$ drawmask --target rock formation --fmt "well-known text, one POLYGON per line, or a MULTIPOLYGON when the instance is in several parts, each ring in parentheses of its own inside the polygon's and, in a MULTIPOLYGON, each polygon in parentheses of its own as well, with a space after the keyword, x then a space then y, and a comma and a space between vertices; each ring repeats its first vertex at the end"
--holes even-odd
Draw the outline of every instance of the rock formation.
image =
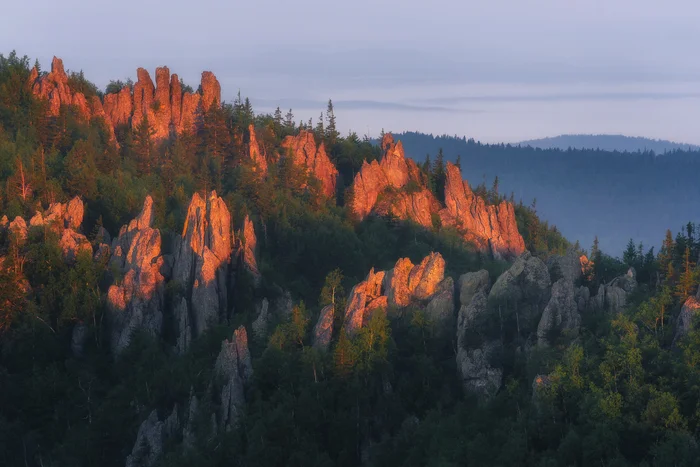
POLYGON ((518 231, 513 204, 503 201, 496 205, 486 205, 484 199, 477 196, 473 193, 467 182, 463 180, 459 168, 448 162, 446 167, 445 200, 446 208, 439 213, 443 225, 455 225, 466 240, 474 244, 483 251, 490 251, 495 258, 516 257, 525 251, 524 241, 518 231))
POLYGON ((153 410, 140 426, 134 446, 131 453, 126 460, 126 467, 152 467, 161 458, 166 441, 175 436, 177 432, 180 428, 177 413, 177 405, 164 422, 159 420, 157 411, 153 410))
POLYGON ((197 193, 194 194, 189 206, 181 238, 178 240, 174 255, 173 278, 179 286, 185 302, 178 301, 176 318, 181 333, 190 333, 191 336, 179 335, 180 342, 187 342, 193 337, 201 335, 210 325, 218 322, 228 311, 227 285, 231 270, 234 239, 230 214, 223 200, 213 190, 206 201, 197 193))
POLYGON ((678 341, 687 335, 692 329, 694 320, 696 320, 698 315, 700 312, 700 291, 699 289, 697 295, 689 297, 684 303, 682 307, 676 323, 676 327, 673 340, 673 344, 676 345, 678 341))
POLYGON ((219 414, 218 427, 229 430, 235 427, 242 412, 245 403, 244 390, 244 385, 249 382, 253 372, 250 354, 248 348, 248 339, 246 329, 241 326, 235 331, 231 341, 226 340, 222 343, 221 350, 217 358, 215 366, 215 373, 221 382, 221 394, 220 398, 221 404, 219 414))
POLYGON ((626 305, 627 297, 635 290, 637 285, 635 268, 630 268, 627 273, 616 278, 607 284, 600 285, 596 294, 589 299, 586 309, 593 311, 604 311, 608 313, 615 314, 621 312, 626 305))
POLYGON ((401 308, 414 304, 424 309, 431 322, 439 332, 447 328, 454 318, 454 280, 449 277, 445 278, 445 261, 439 253, 431 253, 415 266, 407 257, 399 259, 392 270, 375 272, 372 268, 366 279, 353 287, 345 309, 344 325, 348 335, 354 335, 363 325, 374 309, 401 308))
POLYGON ((107 295, 108 317, 110 328, 110 342, 112 351, 117 355, 127 347, 134 331, 140 329, 155 336, 160 335, 162 329, 165 279, 161 272, 164 262, 161 252, 161 238, 159 230, 151 228, 154 216, 152 197, 147 196, 140 214, 127 225, 122 226, 118 237, 113 240, 112 247, 113 254, 109 264, 124 278, 110 287, 107 295))
POLYGON ((361 220, 371 213, 412 221, 431 229, 438 218, 443 225, 456 227, 465 239, 483 251, 491 252, 497 258, 516 257, 525 250, 524 242, 518 231, 513 204, 504 201, 496 206, 486 205, 485 200, 473 194, 467 182, 463 180, 459 169, 451 163, 447 164, 445 191, 445 205, 444 209, 428 188, 420 170, 413 160, 405 157, 401 142, 395 143, 391 134, 386 134, 380 144, 384 152, 381 162, 365 162, 353 181, 351 207, 356 217, 361 220))
POLYGON ((256 257, 257 245, 257 238, 255 232, 253 223, 248 215, 246 215, 241 231, 238 234, 238 249, 241 263, 254 278, 258 282, 260 278, 260 273, 258 269, 256 257))
POLYGON ((563 335, 569 338, 577 337, 581 321, 578 307, 575 297, 574 284, 569 278, 563 277, 552 286, 550 299, 542 314, 537 330, 538 345, 547 345, 551 343, 553 339, 563 335))
POLYGON ((581 258, 585 258, 585 256, 579 256, 573 248, 569 248, 563 256, 553 255, 547 259, 546 265, 547 263, 551 279, 554 283, 560 279, 564 278, 575 284, 579 282, 583 275, 583 271, 584 267, 581 258))
POLYGON ((470 341, 469 336, 481 323, 487 312, 488 303, 487 294, 489 290, 490 282, 488 271, 482 270, 477 272, 466 273, 460 277, 460 308, 457 321, 457 353, 456 362, 464 387, 468 391, 487 397, 491 396, 497 392, 500 387, 503 373, 501 369, 492 367, 489 361, 490 356, 499 346, 499 342, 492 342, 470 341))
POLYGON ((440 210, 439 202, 425 186, 420 170, 413 160, 405 158, 402 142, 394 143, 392 135, 386 134, 381 142, 384 153, 381 162, 373 161, 369 163, 365 160, 361 169, 355 177, 352 187, 353 196, 351 206, 354 213, 359 219, 363 219, 373 212, 382 215, 392 215, 401 219, 410 219, 428 228, 432 227, 432 215, 440 210))
POLYGON ((221 87, 213 73, 206 71, 202 73, 201 84, 201 93, 183 93, 181 84, 176 74, 171 75, 167 67, 156 68, 156 83, 154 84, 147 70, 140 67, 137 71, 137 81, 133 87, 133 93, 127 86, 115 93, 106 94, 101 102, 98 96, 92 96, 89 102, 83 93, 71 90, 68 81, 68 76, 65 72, 62 61, 54 56, 50 73, 40 77, 36 69, 32 70, 28 84, 34 94, 48 101, 48 115, 55 118, 59 115, 61 106, 73 106, 83 120, 88 121, 93 118, 101 118, 105 122, 112 140, 116 142, 114 129, 121 125, 129 125, 135 130, 146 118, 154 133, 152 137, 156 140, 166 139, 171 133, 179 134, 185 131, 194 131, 201 123, 202 117, 210 108, 221 105, 221 87))
POLYGON ((261 176, 266 176, 268 171, 268 163, 265 154, 262 152, 260 144, 258 142, 256 132, 253 124, 250 124, 248 129, 249 131, 249 139, 248 154, 252 164, 253 170, 261 176))
POLYGON ((373 267, 365 280, 355 285, 351 291, 346 308, 344 322, 346 332, 350 335, 355 334, 364 324, 369 315, 373 310, 381 308, 386 308, 388 303, 386 296, 382 296, 382 284, 385 274, 383 271, 374 272, 373 267))
POLYGON ((291 157, 295 165, 306 168, 308 174, 313 176, 320 181, 323 194, 328 198, 334 199, 336 195, 336 187, 338 172, 326 153, 324 144, 316 145, 315 139, 313 133, 302 130, 297 136, 287 136, 282 143, 282 148, 286 150, 289 157, 291 157))
POLYGON ((314 328, 313 333, 314 338, 313 343, 314 348, 325 352, 329 347, 333 332, 334 310, 334 306, 331 303, 322 309, 317 322, 314 328))

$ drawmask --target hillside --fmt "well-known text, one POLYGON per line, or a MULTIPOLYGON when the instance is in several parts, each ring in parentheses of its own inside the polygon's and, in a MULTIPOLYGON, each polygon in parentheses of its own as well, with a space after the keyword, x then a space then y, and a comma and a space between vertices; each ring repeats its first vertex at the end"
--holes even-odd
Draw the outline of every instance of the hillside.
POLYGON ((560 149, 565 150, 570 148, 579 149, 599 149, 604 151, 633 152, 647 152, 652 151, 658 154, 679 150, 687 150, 697 151, 700 147, 696 145, 680 143, 664 140, 660 140, 641 137, 633 137, 621 135, 592 135, 577 134, 573 135, 562 135, 532 140, 522 141, 517 145, 545 149, 560 149))
POLYGON ((417 163, 405 154, 403 139, 386 133, 377 145, 354 134, 339 135, 331 100, 320 122, 296 122, 292 111, 257 115, 247 98, 225 103, 216 74, 204 70, 199 86, 188 86, 166 67, 138 70, 136 83, 113 82, 103 91, 55 57, 48 72, 17 55, 0 56, 0 465, 55 467, 394 466, 693 465, 700 455, 700 330, 697 326, 700 240, 692 225, 674 237, 668 230, 659 254, 630 245, 618 259, 593 246, 587 253, 574 246, 532 208, 510 200, 494 187, 476 186, 463 180, 464 163, 417 163))
POLYGON ((619 256, 630 238, 649 247, 654 246, 657 252, 666 228, 680 229, 689 221, 700 221, 695 209, 700 203, 700 186, 694 182, 694 175, 700 168, 700 152, 676 150, 662 155, 655 155, 649 152, 635 153, 624 153, 585 149, 566 150, 484 144, 463 138, 407 132, 397 135, 403 142, 407 154, 420 163, 424 161, 427 153, 434 159, 441 147, 445 160, 454 162, 460 156, 462 170, 467 180, 473 185, 484 183, 489 189, 494 179, 498 175, 500 192, 508 196, 513 193, 516 201, 521 200, 528 206, 536 199, 536 210, 545 219, 556 225, 567 238, 588 248, 598 235, 601 249, 619 256))

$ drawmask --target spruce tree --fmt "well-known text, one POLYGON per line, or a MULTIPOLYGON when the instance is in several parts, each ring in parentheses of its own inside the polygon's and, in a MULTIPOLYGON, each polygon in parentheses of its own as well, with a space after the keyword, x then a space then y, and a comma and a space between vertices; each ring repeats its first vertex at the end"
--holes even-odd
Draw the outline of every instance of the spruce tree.
POLYGON ((326 116, 327 123, 326 128, 326 135, 328 146, 332 147, 336 142, 339 135, 336 128, 336 118, 335 118, 333 105, 331 100, 329 98, 326 116))

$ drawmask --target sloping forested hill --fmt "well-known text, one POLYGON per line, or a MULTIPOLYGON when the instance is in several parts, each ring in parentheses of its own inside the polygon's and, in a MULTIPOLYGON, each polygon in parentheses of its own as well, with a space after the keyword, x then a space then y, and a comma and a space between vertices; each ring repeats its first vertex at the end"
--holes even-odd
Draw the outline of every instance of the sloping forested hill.
POLYGON ((529 146, 544 149, 560 149, 565 150, 569 148, 580 149, 599 149, 607 151, 632 152, 643 151, 653 151, 658 154, 678 150, 688 150, 697 151, 700 147, 696 145, 680 143, 664 140, 660 140, 641 137, 633 137, 621 135, 611 135, 607 134, 599 135, 573 134, 568 134, 559 136, 523 141, 517 144, 521 146, 529 146))
POLYGON ((700 152, 679 150, 660 155, 649 152, 623 153, 589 149, 549 150, 507 145, 489 145, 462 138, 407 132, 397 136, 403 141, 407 154, 422 163, 428 153, 434 160, 441 147, 446 160, 455 161, 459 156, 464 177, 473 185, 484 183, 490 188, 496 175, 499 180, 499 191, 507 196, 513 191, 516 201, 521 200, 528 205, 536 199, 536 211, 555 225, 572 241, 579 240, 583 246, 590 246, 597 234, 601 249, 618 256, 630 238, 647 246, 655 246, 658 252, 659 242, 667 228, 679 229, 690 220, 699 221, 700 187, 696 179, 700 164, 700 152))

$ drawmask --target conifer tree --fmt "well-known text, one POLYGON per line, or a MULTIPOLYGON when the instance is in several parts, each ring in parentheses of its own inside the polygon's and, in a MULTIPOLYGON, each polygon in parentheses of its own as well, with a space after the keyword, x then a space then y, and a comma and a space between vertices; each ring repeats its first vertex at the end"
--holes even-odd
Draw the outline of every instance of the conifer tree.
POLYGON ((327 123, 326 128, 326 136, 329 148, 336 144, 339 134, 336 128, 336 118, 334 114, 334 110, 333 105, 331 100, 329 98, 326 116, 327 123))
POLYGON ((681 301, 685 301, 689 296, 693 294, 694 290, 697 286, 698 272, 695 267, 695 263, 691 259, 690 247, 686 246, 683 258, 683 269, 679 277, 675 292, 681 301))

